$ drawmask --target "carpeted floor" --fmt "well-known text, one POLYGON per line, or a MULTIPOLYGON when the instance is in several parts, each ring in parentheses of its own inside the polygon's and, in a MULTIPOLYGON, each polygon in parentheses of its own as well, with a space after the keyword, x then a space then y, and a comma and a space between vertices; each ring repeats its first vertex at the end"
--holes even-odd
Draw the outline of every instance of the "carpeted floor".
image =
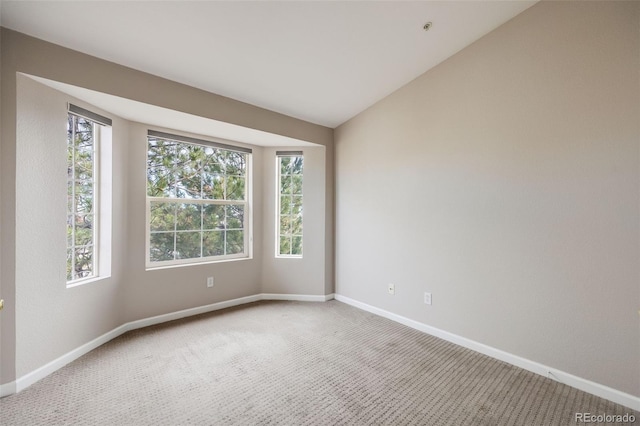
POLYGON ((640 424, 640 414, 610 402, 338 302, 324 303, 284 302, 260 302, 180 320, 130 332, 98 348, 18 394, 0 400, 0 424, 5 425, 326 425, 338 424, 363 425, 378 424, 403 425, 573 425, 576 412, 616 414, 633 413, 640 424))

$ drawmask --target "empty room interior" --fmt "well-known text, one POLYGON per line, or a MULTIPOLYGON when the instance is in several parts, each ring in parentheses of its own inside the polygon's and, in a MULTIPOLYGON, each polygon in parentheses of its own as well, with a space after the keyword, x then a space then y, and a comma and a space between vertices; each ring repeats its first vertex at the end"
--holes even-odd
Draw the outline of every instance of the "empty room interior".
POLYGON ((640 422, 640 1, 211 1, 89 2, 0 0, 0 300, 0 424, 555 424, 640 422))

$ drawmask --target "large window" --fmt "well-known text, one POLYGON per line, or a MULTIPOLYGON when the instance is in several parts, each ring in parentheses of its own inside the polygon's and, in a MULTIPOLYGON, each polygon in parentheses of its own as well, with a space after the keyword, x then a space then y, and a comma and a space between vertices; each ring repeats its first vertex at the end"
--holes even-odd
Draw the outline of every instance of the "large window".
MULTIPOLYGON (((67 251, 66 277, 67 283, 71 285, 93 278, 98 277, 99 241, 99 235, 98 231, 101 219, 99 204, 99 165, 100 139, 103 126, 111 126, 111 120, 82 108, 69 104, 69 112, 67 122, 67 251)), ((109 269, 108 263, 104 268, 109 269)), ((107 203, 111 198, 107 196, 107 203)))
POLYGON ((149 131, 147 157, 147 244, 147 266, 159 266, 249 257, 249 164, 252 150, 154 131, 149 131))
POLYGON ((282 257, 302 257, 303 250, 303 152, 293 151, 287 152, 277 152, 277 175, 278 199, 276 231, 276 255, 282 257))

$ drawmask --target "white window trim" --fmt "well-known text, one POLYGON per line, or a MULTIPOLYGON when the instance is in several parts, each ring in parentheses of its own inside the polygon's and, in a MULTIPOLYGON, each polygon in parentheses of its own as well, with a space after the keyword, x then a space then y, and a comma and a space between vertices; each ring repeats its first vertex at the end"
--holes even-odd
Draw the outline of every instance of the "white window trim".
MULTIPOLYGON (((303 207, 302 220, 303 225, 302 238, 302 254, 280 254, 280 222, 281 200, 280 186, 281 170, 280 159, 283 157, 290 157, 299 156, 304 158, 304 154, 303 151, 283 151, 281 152, 276 152, 275 192, 276 199, 275 206, 276 204, 275 215, 275 257, 281 259, 303 259, 304 253, 304 209, 303 207)), ((304 184, 303 182, 302 200, 303 205, 304 207, 304 184)), ((303 181, 304 183, 304 169, 302 170, 303 181)))
MULTIPOLYGON (((100 123, 84 115, 79 115, 94 122, 94 136, 99 140, 96 155, 95 176, 94 183, 95 187, 94 192, 97 197, 94 201, 94 209, 96 213, 94 228, 97 240, 94 244, 96 248, 94 255, 95 268, 93 276, 71 281, 67 281, 66 288, 72 288, 111 278, 112 218, 112 179, 113 175, 112 144, 112 133, 111 120, 88 111, 82 110, 100 118, 100 123)), ((70 113, 77 115, 74 111, 70 109, 70 113)))
MULTIPOLYGON (((100 258, 101 251, 100 242, 101 240, 99 231, 101 218, 101 188, 100 181, 101 171, 100 169, 101 155, 100 151, 101 147, 101 125, 92 120, 88 120, 92 122, 93 166, 92 172, 93 178, 93 219, 93 234, 92 241, 93 245, 92 266, 92 275, 78 279, 66 280, 67 287, 73 287, 100 279, 100 258)), ((73 115, 77 118, 85 118, 73 112, 69 112, 69 115, 73 115)), ((75 160, 74 163, 74 183, 73 187, 75 188, 75 160)), ((71 248, 76 249, 75 241, 71 248)), ((71 249, 67 244, 67 250, 71 249)), ((73 198, 75 204, 75 195, 73 198)))
MULTIPOLYGON (((145 216, 145 270, 167 269, 168 268, 199 265, 253 259, 253 238, 252 229, 253 217, 252 206, 253 194, 252 167, 253 161, 252 150, 240 147, 239 152, 246 154, 246 168, 245 185, 246 197, 245 201, 235 200, 182 199, 159 197, 149 197, 147 191, 147 178, 145 173, 145 197, 146 201, 145 216), (151 205, 152 201, 158 201, 193 204, 212 204, 216 205, 237 204, 244 204, 244 212, 243 233, 244 239, 244 252, 235 254, 184 259, 177 259, 162 261, 150 261, 150 241, 151 231, 150 227, 151 205)), ((174 140, 180 143, 208 146, 212 146, 233 152, 234 145, 230 145, 228 141, 218 140, 209 141, 149 130, 146 141, 147 145, 145 157, 145 172, 148 163, 148 137, 152 136, 162 139, 174 140), (175 135, 175 138, 167 137, 175 135)))

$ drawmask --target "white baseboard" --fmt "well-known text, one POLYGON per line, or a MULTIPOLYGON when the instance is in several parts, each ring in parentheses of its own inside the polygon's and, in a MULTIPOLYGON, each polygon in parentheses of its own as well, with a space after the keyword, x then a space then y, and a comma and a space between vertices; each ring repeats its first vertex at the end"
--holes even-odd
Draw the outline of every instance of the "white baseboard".
POLYGON ((640 398, 583 378, 573 375, 489 346, 428 325, 358 301, 335 293, 334 298, 339 301, 418 330, 480 353, 559 382, 640 412, 640 398))
POLYGON ((325 302, 334 298, 334 294, 324 295, 312 295, 290 294, 283 294, 261 293, 262 300, 282 300, 295 301, 318 302, 325 302))
POLYGON ((0 385, 0 398, 11 395, 15 393, 16 393, 16 383, 17 382, 13 381, 0 385))
POLYGON ((24 375, 16 380, 16 392, 19 392, 71 362, 101 345, 128 331, 127 324, 118 327, 71 351, 66 354, 31 372, 24 375))
POLYGON ((325 301, 333 299, 333 294, 323 296, 311 295, 263 294, 258 294, 178 311, 126 323, 104 334, 37 369, 22 376, 15 381, 0 385, 0 397, 11 395, 24 389, 101 345, 129 331, 178 319, 262 300, 284 300, 307 301, 325 301))
POLYGON ((258 301, 262 299, 261 294, 248 296, 197 307, 160 315, 143 319, 130 322, 124 325, 128 327, 126 331, 137 329, 170 321, 209 312, 258 301))

